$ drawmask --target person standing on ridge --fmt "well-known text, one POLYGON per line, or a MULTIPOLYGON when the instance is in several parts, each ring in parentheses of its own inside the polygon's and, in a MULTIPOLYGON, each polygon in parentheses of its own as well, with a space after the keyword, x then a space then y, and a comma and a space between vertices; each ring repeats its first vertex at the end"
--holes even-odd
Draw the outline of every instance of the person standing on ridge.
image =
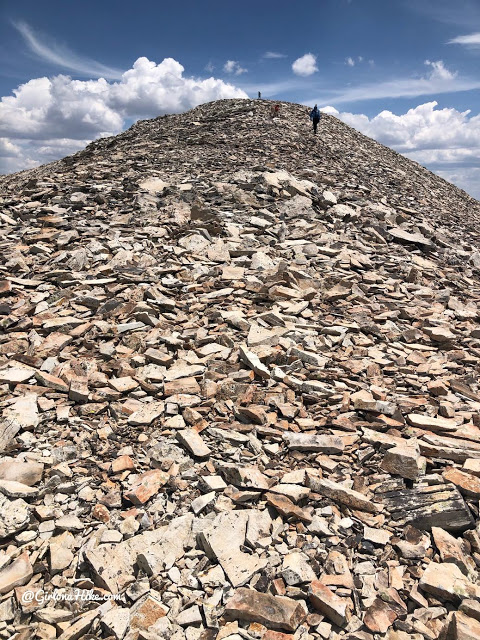
POLYGON ((316 136, 317 131, 317 127, 320 120, 321 113, 318 108, 316 103, 315 105, 311 112, 310 113, 310 119, 312 120, 313 124, 313 131, 316 136))
POLYGON ((280 109, 280 105, 278 104, 272 104, 271 107, 270 114, 272 119, 278 116, 279 114, 280 109))

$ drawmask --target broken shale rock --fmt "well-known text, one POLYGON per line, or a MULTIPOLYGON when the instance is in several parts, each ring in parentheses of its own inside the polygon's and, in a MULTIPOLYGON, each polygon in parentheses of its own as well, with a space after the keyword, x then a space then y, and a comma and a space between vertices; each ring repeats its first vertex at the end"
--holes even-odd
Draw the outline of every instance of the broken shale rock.
POLYGON ((225 614, 229 619, 260 623, 269 629, 291 632, 295 632, 305 618, 307 613, 302 603, 289 598, 258 592, 252 589, 242 588, 236 590, 233 596, 227 603, 225 609, 225 614))
POLYGON ((201 640, 341 640, 440 640, 442 635, 474 636, 480 551, 478 500, 480 441, 478 362, 480 351, 480 205, 474 199, 421 166, 358 133, 330 114, 322 116, 320 140, 314 140, 304 106, 281 102, 278 116, 270 118, 271 101, 245 99, 210 102, 186 112, 140 121, 118 136, 96 140, 74 156, 0 179, 0 583, 0 639, 33 637, 201 640), (25 590, 78 590, 122 596, 115 601, 22 603, 25 590))

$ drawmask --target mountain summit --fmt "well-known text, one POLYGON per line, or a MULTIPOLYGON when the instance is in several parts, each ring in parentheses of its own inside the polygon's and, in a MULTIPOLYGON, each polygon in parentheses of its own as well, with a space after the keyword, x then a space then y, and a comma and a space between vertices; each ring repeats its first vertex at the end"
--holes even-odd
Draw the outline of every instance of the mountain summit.
POLYGON ((480 391, 478 387, 480 271, 479 202, 426 169, 324 114, 315 138, 306 107, 282 102, 273 119, 269 100, 221 100, 187 112, 140 122, 118 136, 97 140, 80 152, 57 162, 0 179, 0 587, 1 637, 210 640, 225 638, 371 640, 383 633, 388 640, 479 637, 480 391), (43 596, 54 589, 55 601, 43 596))

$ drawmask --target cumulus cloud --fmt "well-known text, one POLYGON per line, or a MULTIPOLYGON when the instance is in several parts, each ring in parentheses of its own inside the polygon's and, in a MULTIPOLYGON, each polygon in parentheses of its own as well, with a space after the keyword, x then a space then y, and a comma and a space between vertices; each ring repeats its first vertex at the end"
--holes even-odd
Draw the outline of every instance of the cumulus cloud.
POLYGON ((79 149, 93 139, 118 133, 124 128, 126 120, 153 117, 167 113, 181 112, 205 102, 224 98, 247 97, 245 92, 231 84, 213 77, 202 79, 184 76, 184 67, 173 58, 167 58, 158 64, 143 57, 135 62, 132 68, 125 72, 119 82, 109 82, 105 79, 79 81, 62 74, 51 78, 35 78, 15 89, 12 96, 3 97, 0 102, 0 137, 3 141, 0 147, 0 172, 9 172, 61 157, 79 149))
POLYGON ((295 74, 301 76, 309 76, 318 71, 318 67, 316 65, 316 56, 310 53, 308 53, 295 60, 292 65, 292 69, 295 74))
POLYGON ((66 47, 55 42, 48 42, 43 36, 41 39, 27 23, 20 21, 12 23, 22 36, 29 49, 38 57, 47 62, 56 66, 73 71, 82 76, 95 77, 103 77, 109 79, 121 79, 122 71, 99 63, 86 57, 80 56, 66 47))
POLYGON ((458 36, 448 41, 448 44, 459 44, 465 46, 469 48, 480 48, 480 32, 473 33, 461 36, 458 36))
POLYGON ((345 63, 347 66, 351 66, 351 67, 355 66, 355 60, 351 57, 347 57, 345 61, 345 63))
POLYGON ((473 178, 478 177, 480 169, 480 115, 472 115, 470 110, 461 112, 453 108, 445 108, 439 109, 436 100, 418 106, 409 110, 405 114, 397 115, 386 109, 370 119, 367 115, 340 111, 330 106, 322 108, 323 112, 334 115, 349 125, 384 144, 393 148, 455 183, 480 199, 480 181, 475 182, 473 178))
POLYGON ((224 72, 229 74, 240 75, 249 71, 245 68, 241 67, 240 63, 237 61, 231 60, 227 60, 223 68, 224 72))

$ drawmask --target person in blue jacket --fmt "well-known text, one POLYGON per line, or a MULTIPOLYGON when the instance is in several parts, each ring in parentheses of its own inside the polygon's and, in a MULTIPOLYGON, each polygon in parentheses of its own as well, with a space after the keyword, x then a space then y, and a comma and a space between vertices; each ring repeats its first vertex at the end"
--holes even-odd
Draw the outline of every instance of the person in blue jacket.
POLYGON ((317 131, 317 127, 320 120, 321 113, 318 108, 316 103, 314 107, 310 113, 310 119, 312 120, 313 124, 313 131, 316 136, 317 131))

